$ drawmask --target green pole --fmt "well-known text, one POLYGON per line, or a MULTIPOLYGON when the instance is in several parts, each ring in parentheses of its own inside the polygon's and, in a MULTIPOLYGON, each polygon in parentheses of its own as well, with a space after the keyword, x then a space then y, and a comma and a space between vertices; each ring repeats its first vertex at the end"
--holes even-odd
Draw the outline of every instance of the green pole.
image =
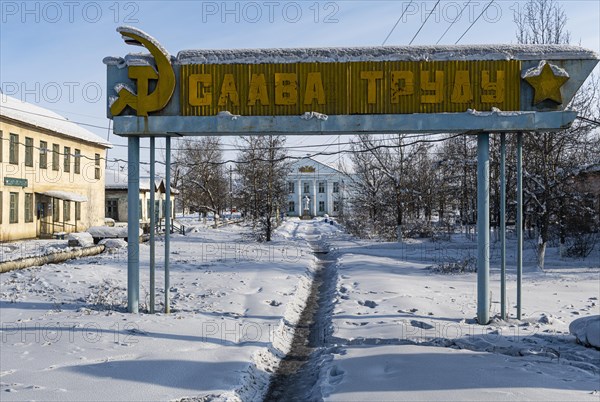
POLYGON ((490 304, 489 285, 489 178, 489 133, 482 133, 477 136, 478 154, 477 195, 477 205, 478 209, 477 220, 478 236, 477 285, 478 292, 477 311, 477 316, 479 324, 484 325, 489 323, 489 308, 490 304))
POLYGON ((150 292, 150 302, 149 311, 151 314, 155 313, 155 228, 156 224, 155 217, 155 146, 155 137, 150 137, 150 206, 149 210, 150 218, 150 292))
POLYGON ((501 141, 500 148, 500 225, 501 255, 501 319, 505 321, 507 317, 506 312, 506 177, 505 173, 506 153, 505 133, 501 133, 500 137, 501 141))
POLYGON ((165 231, 165 313, 170 313, 169 294, 170 289, 169 266, 170 244, 170 228, 171 224, 170 220, 171 206, 171 202, 170 198, 171 192, 171 177, 170 173, 171 155, 171 137, 165 137, 166 145, 165 172, 165 188, 165 231))
POLYGON ((521 320, 522 306, 522 291, 521 287, 522 281, 522 265, 523 243, 523 172, 522 149, 523 135, 520 131, 517 135, 517 217, 516 221, 517 227, 517 319, 521 320))

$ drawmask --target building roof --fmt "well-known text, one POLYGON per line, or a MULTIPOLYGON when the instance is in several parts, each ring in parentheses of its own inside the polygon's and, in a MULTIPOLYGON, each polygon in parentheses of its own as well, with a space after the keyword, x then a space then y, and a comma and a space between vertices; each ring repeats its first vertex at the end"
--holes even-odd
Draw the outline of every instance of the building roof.
POLYGON ((110 143, 95 134, 60 115, 54 112, 36 105, 22 101, 6 95, 0 94, 0 116, 15 120, 30 125, 51 131, 75 139, 91 143, 94 143, 106 148, 113 148, 110 143))
MULTIPOLYGON (((128 176, 127 172, 107 169, 105 173, 105 189, 110 190, 128 190, 128 176)), ((140 177, 140 191, 150 191, 150 179, 146 177, 140 177)), ((165 188, 164 179, 158 177, 155 181, 154 190, 157 191, 161 190, 164 192, 165 188)), ((179 194, 178 190, 172 187, 171 188, 171 194, 179 194)))
POLYGON ((318 173, 323 174, 342 174, 339 170, 327 164, 318 161, 310 157, 305 157, 295 161, 292 165, 292 170, 289 174, 298 174, 299 170, 303 167, 307 166, 316 166, 318 173))

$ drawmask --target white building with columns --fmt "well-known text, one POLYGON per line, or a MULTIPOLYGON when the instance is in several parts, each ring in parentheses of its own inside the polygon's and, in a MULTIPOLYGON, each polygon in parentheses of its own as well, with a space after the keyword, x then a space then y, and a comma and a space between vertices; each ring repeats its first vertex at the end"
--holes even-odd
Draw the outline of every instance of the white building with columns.
POLYGON ((341 172, 329 166, 319 162, 311 158, 307 157, 297 161, 292 165, 292 169, 287 178, 287 189, 288 193, 287 204, 285 208, 287 216, 302 216, 306 208, 309 216, 323 216, 326 214, 330 216, 340 216, 343 200, 344 177, 341 172))

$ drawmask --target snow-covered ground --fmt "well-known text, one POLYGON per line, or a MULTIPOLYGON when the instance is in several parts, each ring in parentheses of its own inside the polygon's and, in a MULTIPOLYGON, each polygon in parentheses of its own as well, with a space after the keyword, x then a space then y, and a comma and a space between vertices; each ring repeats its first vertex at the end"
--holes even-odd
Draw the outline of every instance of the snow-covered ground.
MULTIPOLYGON (((458 236, 449 242, 376 243, 354 239, 343 232, 341 227, 320 221, 290 220, 283 224, 270 245, 251 242, 248 228, 233 224, 216 229, 199 224, 185 236, 173 235, 171 247, 171 314, 125 313, 127 262, 125 249, 59 264, 8 273, 0 275, 0 321, 1 325, 0 392, 1 400, 171 400, 189 397, 194 399, 259 400, 265 394, 268 380, 292 340, 289 328, 298 320, 311 283, 315 260, 306 241, 320 240, 319 249, 338 259, 330 267, 337 282, 323 302, 332 304, 333 334, 328 337, 315 365, 320 374, 315 389, 306 392, 327 400, 483 400, 598 400, 600 387, 600 351, 578 345, 567 329, 574 318, 600 314, 600 261, 598 252, 584 261, 559 258, 556 249, 549 249, 546 273, 535 270, 531 254, 527 254, 523 284, 523 320, 495 321, 485 326, 476 325, 476 274, 442 275, 427 268, 444 260, 469 256, 474 244, 458 236)), ((149 300, 148 244, 141 245, 141 306, 145 309, 149 300)), ((496 254, 492 253, 492 316, 499 313, 499 279, 496 254)), ((162 243, 157 244, 157 311, 161 311, 163 298, 162 243)), ((515 291, 514 265, 509 265, 508 292, 510 312, 514 318, 515 291)))
MULTIPOLYGON (((167 400, 228 392, 252 383, 259 370, 255 370, 256 360, 281 334, 277 331, 284 313, 293 320, 294 312, 289 310, 300 285, 308 280, 312 257, 306 251, 306 243, 280 240, 265 246, 249 240, 248 229, 236 225, 217 229, 200 228, 187 236, 173 235, 171 246, 171 315, 129 314, 125 312, 127 267, 125 250, 58 264, 7 273, 0 276, 1 345, 0 382, 2 400, 167 400)), ((145 309, 149 300, 148 244, 141 245, 141 306, 145 309)), ((161 267, 164 251, 160 241, 157 245, 157 310, 162 311, 164 296, 164 276, 161 267)), ((251 398, 256 389, 244 390, 251 398)))
MULTIPOLYGON (((568 325, 574 318, 599 314, 600 272, 597 253, 585 261, 560 259, 556 249, 550 249, 546 272, 539 272, 535 267, 532 251, 528 250, 523 281, 523 320, 501 321, 496 317, 489 326, 476 325, 476 274, 445 275, 433 272, 429 267, 437 265, 443 259, 464 259, 473 245, 457 236, 452 242, 394 244, 359 241, 330 228, 323 238, 337 253, 337 291, 334 297, 333 327, 335 331, 330 343, 331 355, 321 363, 321 393, 326 400, 587 400, 598 401, 600 386, 600 351, 583 347, 568 332, 568 325)), ((497 258, 492 258, 491 263, 492 316, 500 314, 500 285, 497 258)), ((514 318, 516 297, 514 264, 509 264, 507 286, 509 312, 514 318)), ((509 259, 515 249, 509 244, 509 259)))

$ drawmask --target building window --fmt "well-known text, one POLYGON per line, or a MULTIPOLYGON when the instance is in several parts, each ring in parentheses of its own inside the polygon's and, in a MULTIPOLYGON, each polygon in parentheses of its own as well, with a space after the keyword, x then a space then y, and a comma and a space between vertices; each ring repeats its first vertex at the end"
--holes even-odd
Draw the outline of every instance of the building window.
POLYGON ((46 169, 47 167, 47 152, 48 146, 46 141, 40 141, 40 148, 39 153, 40 151, 39 160, 39 165, 40 169, 46 169))
POLYGON ((325 210, 325 202, 323 201, 319 201, 319 212, 324 212, 325 210))
POLYGON ((323 182, 319 182, 318 185, 318 192, 321 193, 325 193, 325 183, 323 182))
POLYGON ((55 172, 59 170, 59 159, 60 149, 58 144, 53 144, 52 149, 52 168, 55 172))
POLYGON ((70 212, 71 208, 70 201, 66 200, 63 200, 63 220, 66 221, 70 221, 70 216, 71 216, 70 212))
POLYGON ((142 220, 143 218, 142 207, 143 203, 142 205, 142 201, 140 198, 139 203, 139 219, 142 220))
POLYGON ((74 173, 76 174, 80 174, 81 168, 81 152, 79 149, 75 149, 74 152, 74 173))
POLYGON ((18 193, 11 192, 10 195, 10 206, 9 223, 18 223, 18 193))
POLYGON ((95 179, 99 180, 100 178, 100 154, 95 154, 95 179))
POLYGON ((9 155, 9 163, 12 164, 18 164, 19 162, 18 146, 19 142, 19 138, 17 134, 10 134, 9 155))
POLYGON ((333 212, 339 212, 339 201, 334 201, 333 204, 333 212))
POLYGON ((288 212, 295 212, 295 203, 294 201, 290 201, 288 204, 288 212))
POLYGON ((114 199, 110 199, 106 201, 106 217, 113 219, 118 222, 118 200, 114 199))
POLYGON ((304 183, 304 189, 303 189, 304 191, 302 192, 306 193, 310 193, 310 187, 308 183, 304 183))
POLYGON ((295 193, 295 187, 293 182, 288 182, 288 193, 291 194, 295 193))
POLYGON ((77 221, 81 220, 81 203, 79 202, 75 202, 75 220, 77 221))
POLYGON ((70 172, 70 159, 71 155, 70 154, 71 150, 70 147, 64 147, 64 167, 63 165, 64 172, 70 172))
POLYGON ((53 221, 56 222, 60 221, 60 214, 59 203, 59 199, 53 199, 53 206, 52 210, 53 216, 53 221))
POLYGON ((33 167, 33 138, 26 137, 25 140, 25 166, 32 167, 33 167))
POLYGON ((339 182, 335 182, 334 181, 333 186, 332 192, 335 193, 339 193, 339 182))
POLYGON ((28 222, 33 222, 33 194, 31 193, 26 193, 25 196, 25 222, 30 223, 28 222))

